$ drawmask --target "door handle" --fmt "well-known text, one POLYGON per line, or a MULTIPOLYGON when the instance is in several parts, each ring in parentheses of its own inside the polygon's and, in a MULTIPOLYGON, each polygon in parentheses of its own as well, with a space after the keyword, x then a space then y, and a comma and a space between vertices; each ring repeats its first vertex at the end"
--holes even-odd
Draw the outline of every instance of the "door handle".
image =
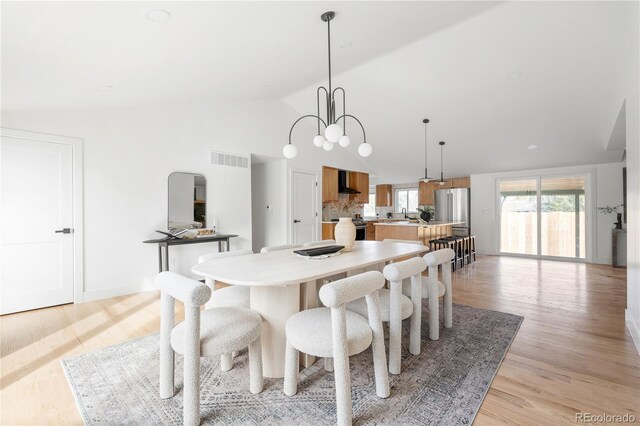
POLYGON ((56 230, 55 229, 55 233, 70 234, 72 232, 71 228, 62 228, 64 229, 56 230))
POLYGON ((296 223, 300 223, 302 221, 295 219, 294 218, 294 222, 293 220, 294 224, 296 223))

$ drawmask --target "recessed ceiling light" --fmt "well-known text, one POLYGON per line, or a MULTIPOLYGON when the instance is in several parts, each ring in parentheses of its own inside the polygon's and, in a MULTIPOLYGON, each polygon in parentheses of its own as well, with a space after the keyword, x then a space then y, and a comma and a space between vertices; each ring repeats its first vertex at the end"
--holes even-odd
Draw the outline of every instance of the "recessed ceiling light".
POLYGON ((509 79, 514 80, 519 79, 522 75, 522 73, 520 72, 513 72, 508 75, 508 77, 509 79))
POLYGON ((534 150, 538 149, 538 146, 534 144, 527 146, 527 149, 530 150, 534 150))
POLYGON ((171 18, 171 13, 163 9, 154 9, 145 13, 145 16, 148 20, 156 22, 165 21, 171 18))
POLYGON ((103 92, 108 92, 114 90, 114 86, 108 85, 102 85, 97 88, 98 91, 103 92))

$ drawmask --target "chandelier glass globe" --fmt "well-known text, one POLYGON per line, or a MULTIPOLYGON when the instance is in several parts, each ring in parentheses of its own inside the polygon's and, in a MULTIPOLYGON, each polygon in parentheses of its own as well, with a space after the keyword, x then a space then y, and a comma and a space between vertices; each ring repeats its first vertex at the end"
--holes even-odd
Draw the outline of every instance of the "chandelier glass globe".
POLYGON ((333 143, 327 140, 323 144, 323 149, 326 151, 331 151, 333 149, 334 145, 333 143))
POLYGON ((359 145, 358 150, 359 155, 363 157, 367 157, 371 155, 372 151, 372 149, 371 145, 365 142, 363 142, 363 143, 359 145))
POLYGON ((339 141, 340 139, 343 135, 343 130, 339 125, 335 124, 330 124, 325 130, 325 136, 327 140, 334 143, 339 141))
POLYGON ((315 136, 313 140, 314 145, 319 148, 322 147, 325 141, 325 138, 321 135, 319 134, 315 136))
POLYGON ((339 142, 340 146, 345 148, 349 146, 351 141, 349 137, 350 136, 344 135, 339 140, 339 142))
POLYGON ((297 153, 297 149, 294 145, 290 144, 287 144, 283 149, 283 155, 288 159, 292 159, 296 157, 297 153))

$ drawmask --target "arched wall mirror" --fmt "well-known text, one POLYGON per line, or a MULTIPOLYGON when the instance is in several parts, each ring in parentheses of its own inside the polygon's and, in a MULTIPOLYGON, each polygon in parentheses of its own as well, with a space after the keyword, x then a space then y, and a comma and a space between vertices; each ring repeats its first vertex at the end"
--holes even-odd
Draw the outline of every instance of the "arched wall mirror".
POLYGON ((180 229, 206 228, 206 180, 204 176, 200 174, 177 172, 169 174, 168 183, 168 230, 180 229))

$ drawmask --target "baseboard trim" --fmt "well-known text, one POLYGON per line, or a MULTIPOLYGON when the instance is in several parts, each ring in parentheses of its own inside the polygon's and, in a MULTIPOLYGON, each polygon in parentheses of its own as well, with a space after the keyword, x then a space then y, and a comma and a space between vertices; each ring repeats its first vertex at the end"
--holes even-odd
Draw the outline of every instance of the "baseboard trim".
POLYGON ((638 326, 635 322, 633 318, 628 309, 625 309, 625 322, 639 355, 640 355, 640 330, 638 326))
POLYGON ((104 289, 89 291, 84 292, 84 302, 99 300, 109 298, 137 293, 145 291, 152 290, 151 286, 142 284, 144 285, 131 286, 127 286, 113 287, 104 289))

